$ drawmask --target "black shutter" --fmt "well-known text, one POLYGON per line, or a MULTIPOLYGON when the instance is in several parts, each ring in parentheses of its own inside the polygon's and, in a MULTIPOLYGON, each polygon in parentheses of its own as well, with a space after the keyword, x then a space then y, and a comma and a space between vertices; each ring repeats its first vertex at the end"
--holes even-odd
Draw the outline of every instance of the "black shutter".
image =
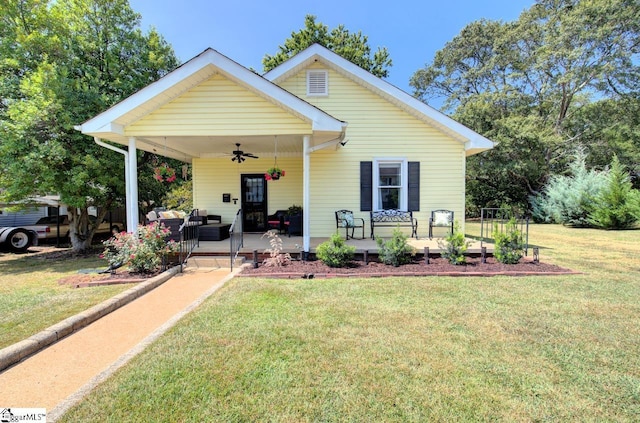
POLYGON ((408 162, 408 211, 420 211, 420 162, 408 162))
POLYGON ((360 211, 372 211, 372 198, 373 186, 372 182, 373 172, 372 174, 373 166, 373 162, 360 162, 360 211))

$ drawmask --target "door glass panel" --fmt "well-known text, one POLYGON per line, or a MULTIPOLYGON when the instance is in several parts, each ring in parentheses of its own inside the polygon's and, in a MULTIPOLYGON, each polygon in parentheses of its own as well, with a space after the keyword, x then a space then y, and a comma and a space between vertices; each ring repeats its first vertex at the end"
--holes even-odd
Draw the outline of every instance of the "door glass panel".
POLYGON ((244 230, 248 232, 253 232, 266 231, 267 227, 267 212, 266 189, 266 182, 263 173, 259 175, 242 175, 242 202, 244 230))

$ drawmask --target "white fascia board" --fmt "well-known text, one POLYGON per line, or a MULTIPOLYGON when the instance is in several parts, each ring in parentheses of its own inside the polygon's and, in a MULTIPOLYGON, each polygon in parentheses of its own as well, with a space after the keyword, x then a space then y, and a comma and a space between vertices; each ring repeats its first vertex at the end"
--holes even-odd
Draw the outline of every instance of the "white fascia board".
POLYGON ((213 49, 207 49, 202 53, 163 77, 107 110, 81 125, 82 133, 91 133, 114 122, 120 117, 139 106, 159 96, 164 92, 207 66, 212 66, 219 72, 227 77, 260 93, 285 107, 300 113, 312 122, 314 130, 329 131, 340 131, 342 127, 342 122, 299 98, 213 49))
POLYGON ((400 106, 411 110, 426 121, 442 128, 455 135, 457 139, 465 144, 465 149, 492 149, 495 143, 488 139, 400 89, 347 60, 319 44, 315 44, 265 74, 264 77, 274 82, 279 82, 280 78, 287 77, 289 73, 314 61, 320 59, 351 74, 365 85, 398 102, 400 106))

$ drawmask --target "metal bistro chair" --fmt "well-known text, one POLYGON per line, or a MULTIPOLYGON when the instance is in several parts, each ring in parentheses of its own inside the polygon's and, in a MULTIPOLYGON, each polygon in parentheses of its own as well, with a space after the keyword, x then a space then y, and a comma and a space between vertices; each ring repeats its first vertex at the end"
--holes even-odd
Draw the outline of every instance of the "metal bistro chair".
POLYGON ((429 238, 432 239, 433 237, 433 227, 445 227, 449 229, 451 234, 453 235, 454 229, 454 212, 449 210, 435 210, 431 212, 431 216, 429 220, 429 238))
POLYGON ((336 222, 336 226, 338 230, 341 228, 345 228, 346 238, 347 240, 351 238, 355 240, 354 234, 355 228, 362 228, 362 237, 359 239, 364 239, 364 219, 360 218, 355 218, 352 211, 348 210, 339 210, 335 212, 336 222), (349 229, 351 229, 351 235, 349 235, 349 229))

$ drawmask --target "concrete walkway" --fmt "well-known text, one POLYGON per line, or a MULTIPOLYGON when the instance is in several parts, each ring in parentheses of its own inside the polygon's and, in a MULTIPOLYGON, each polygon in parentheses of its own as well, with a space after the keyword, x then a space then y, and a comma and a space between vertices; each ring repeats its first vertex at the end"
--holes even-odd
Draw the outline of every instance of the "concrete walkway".
POLYGON ((94 322, 82 329, 0 373, 0 406, 16 408, 32 407, 47 409, 47 421, 53 422, 95 387, 170 328, 181 318, 196 307, 234 276, 227 268, 199 268, 191 266, 186 268, 184 273, 175 276, 149 292, 94 322))

